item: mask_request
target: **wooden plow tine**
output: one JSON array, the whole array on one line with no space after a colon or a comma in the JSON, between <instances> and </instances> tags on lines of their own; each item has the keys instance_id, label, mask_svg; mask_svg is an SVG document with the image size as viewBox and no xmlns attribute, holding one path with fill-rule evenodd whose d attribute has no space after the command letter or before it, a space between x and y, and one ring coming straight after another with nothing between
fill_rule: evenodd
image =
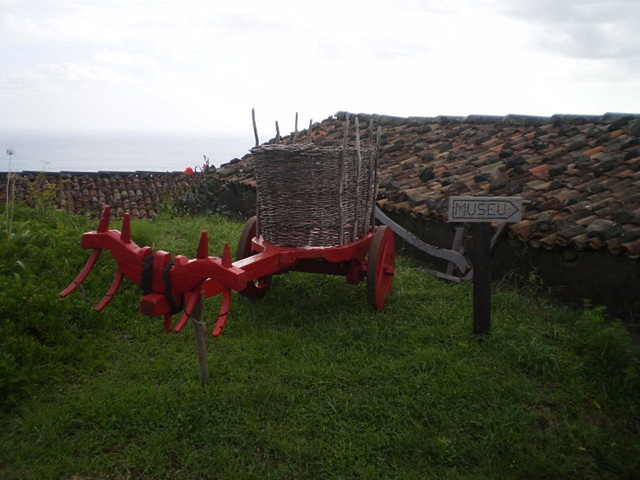
<instances>
[{"instance_id":1,"label":"wooden plow tine","mask_svg":"<svg viewBox=\"0 0 640 480\"><path fill-rule=\"evenodd\" d=\"M230 247L229 243L225 243L222 257L221 258L221 263L223 267L227 267L227 268L232 266L232 256Z\"/></svg>"},{"instance_id":2,"label":"wooden plow tine","mask_svg":"<svg viewBox=\"0 0 640 480\"><path fill-rule=\"evenodd\" d=\"M196 258L205 258L209 256L208 237L208 233L206 230L202 230L200 238Z\"/></svg>"},{"instance_id":3,"label":"wooden plow tine","mask_svg":"<svg viewBox=\"0 0 640 480\"><path fill-rule=\"evenodd\" d=\"M103 249L94 249L84 267L81 271L71 283L71 284L60 293L60 297L66 297L76 289L88 276L96 264ZM105 232L109 231L110 217L110 206L105 206L99 222L97 232Z\"/></svg>"},{"instance_id":4,"label":"wooden plow tine","mask_svg":"<svg viewBox=\"0 0 640 480\"><path fill-rule=\"evenodd\" d=\"M129 213L125 213L123 220L122 228L120 236L123 243L127 244L131 242L131 219Z\"/></svg>"},{"instance_id":5,"label":"wooden plow tine","mask_svg":"<svg viewBox=\"0 0 640 480\"><path fill-rule=\"evenodd\" d=\"M106 307L116 294L121 284L124 274L119 266L109 289L107 293L95 308L96 311L100 312Z\"/></svg>"},{"instance_id":6,"label":"wooden plow tine","mask_svg":"<svg viewBox=\"0 0 640 480\"><path fill-rule=\"evenodd\" d=\"M95 266L100 256L102 249L94 249L89 258L87 262L82 270L67 288L66 288L60 293L60 297L66 297L76 289L88 276L92 270Z\"/></svg>"},{"instance_id":7,"label":"wooden plow tine","mask_svg":"<svg viewBox=\"0 0 640 480\"><path fill-rule=\"evenodd\" d=\"M182 316L174 328L174 332L179 332L183 329L194 312L198 303L201 290L199 286L198 289L194 289L190 294ZM196 258L200 259L209 257L208 234L207 230L202 230L197 251Z\"/></svg>"},{"instance_id":8,"label":"wooden plow tine","mask_svg":"<svg viewBox=\"0 0 640 480\"><path fill-rule=\"evenodd\" d=\"M180 332L185 326L189 319L193 314L194 312L200 297L200 290L194 290L191 294L188 301L183 314L180 320L174 328L174 332Z\"/></svg>"},{"instance_id":9,"label":"wooden plow tine","mask_svg":"<svg viewBox=\"0 0 640 480\"><path fill-rule=\"evenodd\" d=\"M107 293L95 308L95 310L99 312L103 310L110 302L117 293L122 281L124 275L121 267L119 265L116 273ZM131 243L131 222L129 213L125 213L120 237L124 244ZM107 227L108 229L108 222Z\"/></svg>"},{"instance_id":10,"label":"wooden plow tine","mask_svg":"<svg viewBox=\"0 0 640 480\"><path fill-rule=\"evenodd\" d=\"M172 318L173 318L172 314L165 314L163 323L165 332L167 334L171 332L172 322Z\"/></svg>"},{"instance_id":11,"label":"wooden plow tine","mask_svg":"<svg viewBox=\"0 0 640 480\"><path fill-rule=\"evenodd\" d=\"M227 322L231 304L231 288L224 288L222 293L223 297L219 315L212 334L215 337L219 336L222 332ZM232 263L232 256L229 243L225 243L223 253L221 260L222 266L227 267L231 267Z\"/></svg>"},{"instance_id":12,"label":"wooden plow tine","mask_svg":"<svg viewBox=\"0 0 640 480\"><path fill-rule=\"evenodd\" d=\"M213 336L216 337L222 334L224 328L227 322L230 310L231 304L231 290L226 287L223 291L223 298L219 315L216 324L212 333Z\"/></svg>"},{"instance_id":13,"label":"wooden plow tine","mask_svg":"<svg viewBox=\"0 0 640 480\"><path fill-rule=\"evenodd\" d=\"M110 216L110 208L109 206L105 206L105 207L101 216L101 217L97 231L100 232L106 232L109 230Z\"/></svg>"}]
</instances>

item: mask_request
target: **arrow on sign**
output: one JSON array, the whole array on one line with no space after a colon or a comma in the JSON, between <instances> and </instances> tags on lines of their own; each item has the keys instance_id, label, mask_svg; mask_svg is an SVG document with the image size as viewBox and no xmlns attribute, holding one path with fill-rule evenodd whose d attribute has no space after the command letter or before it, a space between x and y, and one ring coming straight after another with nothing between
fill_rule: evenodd
<instances>
[{"instance_id":1,"label":"arrow on sign","mask_svg":"<svg viewBox=\"0 0 640 480\"><path fill-rule=\"evenodd\" d=\"M449 222L488 222L495 221L512 223L521 221L522 207L522 198L518 197L449 197Z\"/></svg>"}]
</instances>

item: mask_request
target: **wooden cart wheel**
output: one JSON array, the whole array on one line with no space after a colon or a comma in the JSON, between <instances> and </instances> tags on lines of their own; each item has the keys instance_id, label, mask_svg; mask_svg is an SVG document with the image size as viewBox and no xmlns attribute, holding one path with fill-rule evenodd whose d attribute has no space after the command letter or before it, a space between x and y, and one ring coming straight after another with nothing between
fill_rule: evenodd
<instances>
[{"instance_id":1,"label":"wooden cart wheel","mask_svg":"<svg viewBox=\"0 0 640 480\"><path fill-rule=\"evenodd\" d=\"M256 236L257 217L253 215L246 223L243 231L240 237L237 248L236 259L239 260L249 257L255 253L252 249L252 239ZM251 299L260 299L266 294L270 286L271 280L271 276L266 276L249 283L245 289L239 292L242 295Z\"/></svg>"},{"instance_id":2,"label":"wooden cart wheel","mask_svg":"<svg viewBox=\"0 0 640 480\"><path fill-rule=\"evenodd\" d=\"M387 296L391 294L395 270L395 243L393 231L386 226L379 226L376 231L368 257L367 268L367 296L369 304L377 310L382 311L385 306Z\"/></svg>"}]
</instances>

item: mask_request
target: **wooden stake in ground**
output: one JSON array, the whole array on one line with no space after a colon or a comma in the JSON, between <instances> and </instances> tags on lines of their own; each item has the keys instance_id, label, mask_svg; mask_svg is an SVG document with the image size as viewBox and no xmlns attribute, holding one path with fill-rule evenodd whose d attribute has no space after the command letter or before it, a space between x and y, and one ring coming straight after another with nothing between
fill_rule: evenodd
<instances>
[{"instance_id":1,"label":"wooden stake in ground","mask_svg":"<svg viewBox=\"0 0 640 480\"><path fill-rule=\"evenodd\" d=\"M522 197L493 197L454 196L449 197L448 220L453 223L472 223L473 243L472 259L473 269L473 293L474 297L473 308L473 333L479 336L485 336L490 333L491 323L491 278L492 222L513 223L521 221L522 211Z\"/></svg>"},{"instance_id":2,"label":"wooden stake in ground","mask_svg":"<svg viewBox=\"0 0 640 480\"><path fill-rule=\"evenodd\" d=\"M9 148L5 150L9 158L7 174L7 178L5 195L6 199L6 220L7 238L10 238L12 234L13 215L15 206L14 200L15 196L15 179L12 178L11 165L11 161L12 157L15 153L12 148Z\"/></svg>"},{"instance_id":3,"label":"wooden stake in ground","mask_svg":"<svg viewBox=\"0 0 640 480\"><path fill-rule=\"evenodd\" d=\"M194 325L197 352L200 370L200 380L203 385L209 383L210 379L210 376L206 346L207 332L206 326L202 321L202 306L204 302L204 290L200 294L200 298L191 317Z\"/></svg>"},{"instance_id":4,"label":"wooden stake in ground","mask_svg":"<svg viewBox=\"0 0 640 480\"><path fill-rule=\"evenodd\" d=\"M491 223L486 222L472 223L473 239L473 250L472 254L473 270L473 333L477 335L489 335L491 326L491 301L492 297L491 280L491 244L492 230Z\"/></svg>"}]
</instances>

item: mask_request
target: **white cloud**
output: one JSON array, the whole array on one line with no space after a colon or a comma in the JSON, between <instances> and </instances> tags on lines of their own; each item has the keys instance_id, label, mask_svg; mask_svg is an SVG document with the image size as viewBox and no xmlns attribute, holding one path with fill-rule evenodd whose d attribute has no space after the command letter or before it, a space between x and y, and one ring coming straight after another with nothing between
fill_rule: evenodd
<instances>
[{"instance_id":1,"label":"white cloud","mask_svg":"<svg viewBox=\"0 0 640 480\"><path fill-rule=\"evenodd\" d=\"M3 36L8 40L12 38L15 40L17 38L34 38L38 36L39 29L37 24L33 19L26 17L3 12L0 16L0 25L2 25Z\"/></svg>"},{"instance_id":2,"label":"white cloud","mask_svg":"<svg viewBox=\"0 0 640 480\"><path fill-rule=\"evenodd\" d=\"M106 49L98 51L94 56L94 61L98 63L104 63L125 66L146 67L153 66L157 64L156 60L146 55L124 51L115 51Z\"/></svg>"},{"instance_id":3,"label":"white cloud","mask_svg":"<svg viewBox=\"0 0 640 480\"><path fill-rule=\"evenodd\" d=\"M55 82L60 83L76 84L81 83L134 83L138 81L135 78L125 75L119 73L114 70L100 66L89 64L68 62L60 64L43 64L39 66L39 70L44 77Z\"/></svg>"},{"instance_id":4,"label":"white cloud","mask_svg":"<svg viewBox=\"0 0 640 480\"><path fill-rule=\"evenodd\" d=\"M465 0L445 3L440 0L325 0L318 5L293 0L266 2L259 0L212 1L208 0L24 0L13 2L1 0L4 12L0 13L0 42L11 55L0 55L0 105L18 105L17 96L56 91L46 102L21 102L34 111L23 118L51 115L55 122L64 120L43 109L79 108L78 125L137 127L153 124L181 130L211 128L244 130L249 127L250 108L255 106L262 121L271 125L279 119L283 131L292 130L295 111L303 118L319 120L342 109L402 115L541 113L597 113L618 108L626 93L626 110L640 111L640 96L634 81L638 71L640 2L580 0ZM0 113L0 128L14 112L9 107Z\"/></svg>"},{"instance_id":5,"label":"white cloud","mask_svg":"<svg viewBox=\"0 0 640 480\"><path fill-rule=\"evenodd\" d=\"M492 3L496 10L517 19L527 21L532 27L532 46L539 48L551 54L597 60L602 59L614 59L628 69L640 71L640 2L633 0L567 0L563 1L551 0L513 0L507 3L495 0Z\"/></svg>"},{"instance_id":6,"label":"white cloud","mask_svg":"<svg viewBox=\"0 0 640 480\"><path fill-rule=\"evenodd\" d=\"M0 77L0 88L6 89L21 90L39 92L66 89L89 88L102 84L138 83L140 80L130 76L119 73L111 69L96 65L81 63L66 62L58 64L48 63L40 64L32 68Z\"/></svg>"}]
</instances>

